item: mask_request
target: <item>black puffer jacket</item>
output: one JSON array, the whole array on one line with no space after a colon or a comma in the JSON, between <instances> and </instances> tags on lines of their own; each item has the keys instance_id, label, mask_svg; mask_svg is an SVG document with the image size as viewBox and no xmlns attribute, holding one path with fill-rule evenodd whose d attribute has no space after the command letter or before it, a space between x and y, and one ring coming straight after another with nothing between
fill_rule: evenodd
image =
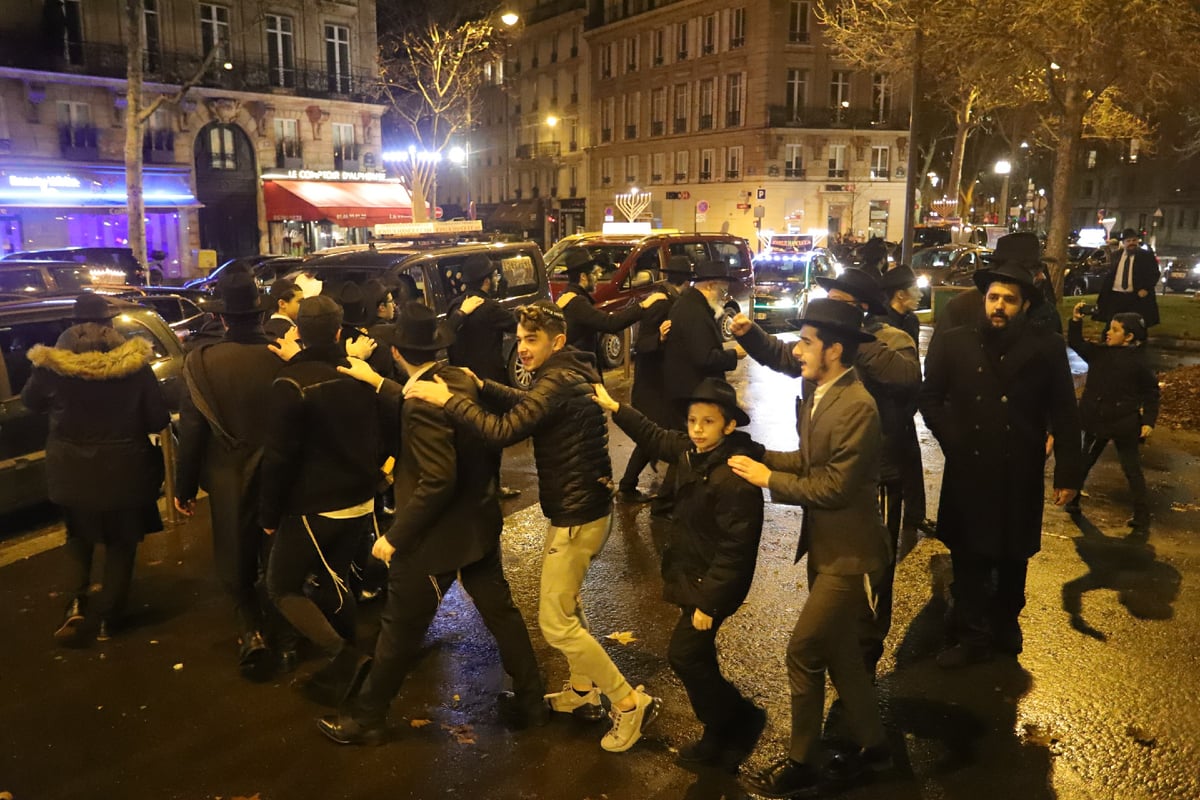
<instances>
[{"instance_id":1,"label":"black puffer jacket","mask_svg":"<svg viewBox=\"0 0 1200 800\"><path fill-rule=\"evenodd\" d=\"M553 354L536 372L529 390L515 389L493 381L486 381L479 399L492 407L508 409L500 416L489 413L478 404L459 394L451 398L445 407L451 419L473 431L492 446L501 448L532 436L539 479L539 498L543 512L554 526L566 527L584 524L611 513L612 477L606 416L592 399L592 385L601 381L593 355L569 347Z\"/></svg>"},{"instance_id":2,"label":"black puffer jacket","mask_svg":"<svg viewBox=\"0 0 1200 800\"><path fill-rule=\"evenodd\" d=\"M663 557L664 599L684 607L694 607L717 619L732 615L744 601L752 582L763 523L763 491L734 474L726 462L732 455L746 455L761 462L765 448L743 431L734 431L714 450L701 454L696 452L687 434L661 428L632 407L622 404L613 420L653 458L676 464L675 504L669 538Z\"/></svg>"}]
</instances>

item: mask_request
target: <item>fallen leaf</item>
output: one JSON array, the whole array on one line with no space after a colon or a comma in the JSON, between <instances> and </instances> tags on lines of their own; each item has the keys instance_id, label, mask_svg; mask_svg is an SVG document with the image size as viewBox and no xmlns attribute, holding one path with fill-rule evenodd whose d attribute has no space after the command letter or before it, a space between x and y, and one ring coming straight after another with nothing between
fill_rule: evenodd
<instances>
[{"instance_id":1,"label":"fallen leaf","mask_svg":"<svg viewBox=\"0 0 1200 800\"><path fill-rule=\"evenodd\" d=\"M174 664L173 669L175 671L181 671L184 667L183 663L181 662L179 663Z\"/></svg>"},{"instance_id":2,"label":"fallen leaf","mask_svg":"<svg viewBox=\"0 0 1200 800\"><path fill-rule=\"evenodd\" d=\"M6 791L0 791L0 800L13 800L13 796L10 792Z\"/></svg>"},{"instance_id":3,"label":"fallen leaf","mask_svg":"<svg viewBox=\"0 0 1200 800\"><path fill-rule=\"evenodd\" d=\"M1172 502L1170 507L1172 511L1183 512L1200 510L1200 505L1196 505L1191 503Z\"/></svg>"},{"instance_id":4,"label":"fallen leaf","mask_svg":"<svg viewBox=\"0 0 1200 800\"><path fill-rule=\"evenodd\" d=\"M453 695L453 701L456 703L460 702L460 695L456 693L456 694Z\"/></svg>"},{"instance_id":5,"label":"fallen leaf","mask_svg":"<svg viewBox=\"0 0 1200 800\"><path fill-rule=\"evenodd\" d=\"M459 745L475 744L476 740L474 736L473 728L470 724L454 725L449 725L443 724L442 728L448 732L455 740Z\"/></svg>"},{"instance_id":6,"label":"fallen leaf","mask_svg":"<svg viewBox=\"0 0 1200 800\"><path fill-rule=\"evenodd\" d=\"M410 721L410 726L417 729L422 728L432 723L430 719L414 719Z\"/></svg>"},{"instance_id":7,"label":"fallen leaf","mask_svg":"<svg viewBox=\"0 0 1200 800\"><path fill-rule=\"evenodd\" d=\"M616 641L623 645L627 645L637 640L631 631L621 631L623 632L610 633L606 638Z\"/></svg>"}]
</instances>

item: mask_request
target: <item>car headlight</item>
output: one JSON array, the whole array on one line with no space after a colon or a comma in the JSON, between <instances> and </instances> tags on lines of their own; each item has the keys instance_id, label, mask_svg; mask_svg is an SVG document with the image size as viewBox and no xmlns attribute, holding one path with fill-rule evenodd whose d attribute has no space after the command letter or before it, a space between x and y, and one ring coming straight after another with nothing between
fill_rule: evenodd
<instances>
[{"instance_id":1,"label":"car headlight","mask_svg":"<svg viewBox=\"0 0 1200 800\"><path fill-rule=\"evenodd\" d=\"M824 288L818 287L814 287L809 290L808 295L810 300L817 299L824 299L828 297L828 293Z\"/></svg>"},{"instance_id":2,"label":"car headlight","mask_svg":"<svg viewBox=\"0 0 1200 800\"><path fill-rule=\"evenodd\" d=\"M918 275L916 282L917 287L921 289L925 289L930 286L930 282L928 276L924 275Z\"/></svg>"},{"instance_id":3,"label":"car headlight","mask_svg":"<svg viewBox=\"0 0 1200 800\"><path fill-rule=\"evenodd\" d=\"M781 297L774 300L771 307L781 309L796 308L796 303L794 298L786 297Z\"/></svg>"},{"instance_id":4,"label":"car headlight","mask_svg":"<svg viewBox=\"0 0 1200 800\"><path fill-rule=\"evenodd\" d=\"M1200 275L1200 264L1196 264L1192 269L1192 273L1196 275Z\"/></svg>"}]
</instances>

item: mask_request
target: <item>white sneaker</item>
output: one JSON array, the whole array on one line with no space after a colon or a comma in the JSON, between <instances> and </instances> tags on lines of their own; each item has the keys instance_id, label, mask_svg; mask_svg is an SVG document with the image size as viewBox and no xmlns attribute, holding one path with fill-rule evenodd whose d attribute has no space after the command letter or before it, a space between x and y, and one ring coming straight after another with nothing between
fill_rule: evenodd
<instances>
[{"instance_id":1,"label":"white sneaker","mask_svg":"<svg viewBox=\"0 0 1200 800\"><path fill-rule=\"evenodd\" d=\"M574 689L568 680L560 692L545 694L545 701L552 711L562 713L569 713L581 720L593 722L604 718L605 712L599 689L593 685L592 689L585 694L581 694Z\"/></svg>"},{"instance_id":2,"label":"white sneaker","mask_svg":"<svg viewBox=\"0 0 1200 800\"><path fill-rule=\"evenodd\" d=\"M643 730L654 721L662 707L662 700L644 693L644 686L639 685L635 690L636 702L635 708L629 711L622 711L614 704L609 715L613 722L612 727L601 741L602 748L609 752L623 752L628 750L641 738Z\"/></svg>"}]
</instances>

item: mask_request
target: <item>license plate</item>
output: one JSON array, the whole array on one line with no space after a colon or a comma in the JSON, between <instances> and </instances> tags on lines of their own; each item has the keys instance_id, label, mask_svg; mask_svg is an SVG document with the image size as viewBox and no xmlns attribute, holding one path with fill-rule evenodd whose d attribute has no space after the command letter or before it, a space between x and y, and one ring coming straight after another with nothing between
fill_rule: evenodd
<instances>
[{"instance_id":1,"label":"license plate","mask_svg":"<svg viewBox=\"0 0 1200 800\"><path fill-rule=\"evenodd\" d=\"M768 315L764 312L756 312L754 316L756 320L766 320Z\"/></svg>"},{"instance_id":2,"label":"license plate","mask_svg":"<svg viewBox=\"0 0 1200 800\"><path fill-rule=\"evenodd\" d=\"M1188 274L1186 271L1173 271L1170 273L1170 277L1175 278L1186 278Z\"/></svg>"}]
</instances>

